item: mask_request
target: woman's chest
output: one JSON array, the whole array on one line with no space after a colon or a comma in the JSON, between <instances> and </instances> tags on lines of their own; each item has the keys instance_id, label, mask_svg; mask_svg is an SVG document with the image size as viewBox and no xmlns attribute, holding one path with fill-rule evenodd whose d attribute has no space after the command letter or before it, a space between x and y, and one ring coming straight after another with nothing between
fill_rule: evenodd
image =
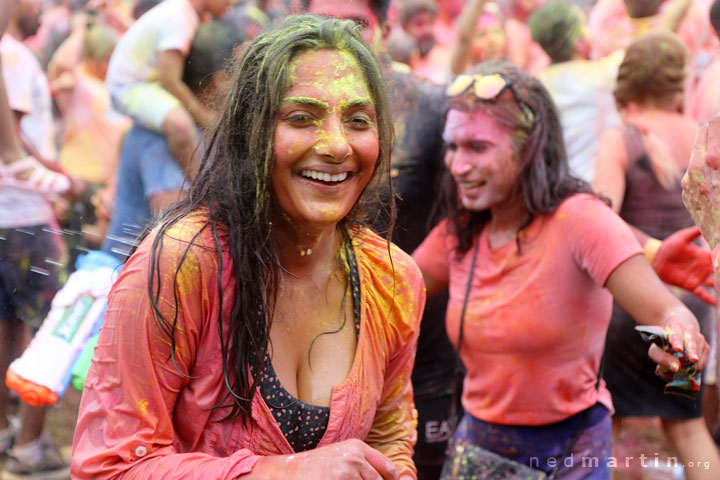
<instances>
[{"instance_id":1,"label":"woman's chest","mask_svg":"<svg viewBox=\"0 0 720 480\"><path fill-rule=\"evenodd\" d=\"M463 325L463 347L480 348L486 351L505 352L516 350L541 350L585 335L598 324L597 320L610 319L611 295L595 283L588 273L579 268L566 244L540 241L522 244L519 254L517 249L507 252L480 251L473 273L469 293L467 287L469 268L463 268L463 274L451 275L450 296L446 317L448 333L452 341L457 342L463 309L466 313Z\"/></svg>"}]
</instances>

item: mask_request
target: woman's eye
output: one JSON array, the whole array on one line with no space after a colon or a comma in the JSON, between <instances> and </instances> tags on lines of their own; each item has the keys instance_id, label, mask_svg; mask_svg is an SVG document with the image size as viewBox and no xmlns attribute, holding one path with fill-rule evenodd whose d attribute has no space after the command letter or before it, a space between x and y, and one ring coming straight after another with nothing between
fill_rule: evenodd
<instances>
[{"instance_id":1,"label":"woman's eye","mask_svg":"<svg viewBox=\"0 0 720 480\"><path fill-rule=\"evenodd\" d=\"M449 142L451 143L446 143L446 150L449 151L456 151L458 147L456 143L455 143Z\"/></svg>"},{"instance_id":2,"label":"woman's eye","mask_svg":"<svg viewBox=\"0 0 720 480\"><path fill-rule=\"evenodd\" d=\"M348 122L353 128L357 128L361 129L368 128L372 125L372 120L368 117L364 115L354 115L349 118Z\"/></svg>"},{"instance_id":3,"label":"woman's eye","mask_svg":"<svg viewBox=\"0 0 720 480\"><path fill-rule=\"evenodd\" d=\"M291 124L297 126L305 126L309 125L313 123L313 119L310 115L304 114L294 114L287 117L287 121Z\"/></svg>"}]
</instances>

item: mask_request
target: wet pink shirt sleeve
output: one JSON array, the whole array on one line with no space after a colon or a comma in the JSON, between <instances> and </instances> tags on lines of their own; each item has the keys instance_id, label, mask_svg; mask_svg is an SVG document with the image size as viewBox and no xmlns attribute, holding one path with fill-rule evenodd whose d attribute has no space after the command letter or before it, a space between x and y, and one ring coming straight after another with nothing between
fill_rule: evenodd
<instances>
[{"instance_id":1,"label":"wet pink shirt sleeve","mask_svg":"<svg viewBox=\"0 0 720 480\"><path fill-rule=\"evenodd\" d=\"M384 381L381 395L371 429L365 439L366 443L381 452L394 462L399 477L406 475L416 479L416 469L412 460L413 450L417 437L417 413L414 404L411 376L415 358L420 322L425 302L425 290L422 278L413 260L393 246L394 267L386 262L376 264L374 271L383 273L378 278L386 277L385 285L390 287L388 293L394 290L395 296L385 296L392 299L392 303L380 309L393 312L390 317L396 320L386 323L384 329L388 339L397 346L384 372ZM366 295L374 295L381 289L366 289ZM378 298L374 303L382 305ZM378 344L384 340L377 338Z\"/></svg>"},{"instance_id":2,"label":"wet pink shirt sleeve","mask_svg":"<svg viewBox=\"0 0 720 480\"><path fill-rule=\"evenodd\" d=\"M170 360L170 341L152 314L147 287L152 234L126 264L110 295L105 321L84 388L73 445L71 473L73 479L141 479L145 480L173 478L194 479L233 479L250 471L259 457L244 448L226 457L218 457L205 452L178 453L175 423L184 413L175 409L179 393L187 385L201 336L200 319L206 318L210 306L217 301L217 291L212 284L216 277L199 273L209 261L211 270L214 262L213 255L202 255L203 247L190 248L180 269L177 284L178 309L175 313L172 288L174 271L189 242L165 237L159 274L161 295L158 306L170 323L177 312L176 344L174 362ZM192 424L193 418L183 418L182 422Z\"/></svg>"},{"instance_id":3,"label":"wet pink shirt sleeve","mask_svg":"<svg viewBox=\"0 0 720 480\"><path fill-rule=\"evenodd\" d=\"M622 263L634 255L642 254L642 249L637 239L628 225L608 206L603 202L594 197L587 195L578 195L563 203L559 210L559 215L567 215L567 224L569 243L572 254L577 264L590 275L598 285L604 286L611 273Z\"/></svg>"}]
</instances>

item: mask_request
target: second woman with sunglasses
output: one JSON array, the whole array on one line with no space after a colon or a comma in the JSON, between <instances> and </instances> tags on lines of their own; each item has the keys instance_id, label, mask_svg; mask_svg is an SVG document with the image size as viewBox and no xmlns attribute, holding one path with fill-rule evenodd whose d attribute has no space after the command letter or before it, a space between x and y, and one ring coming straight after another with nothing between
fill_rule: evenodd
<instances>
[{"instance_id":1,"label":"second woman with sunglasses","mask_svg":"<svg viewBox=\"0 0 720 480\"><path fill-rule=\"evenodd\" d=\"M467 369L462 398L465 413L458 425L453 442L484 449L561 478L610 479L612 439L610 394L599 380L604 342L614 297L639 323L663 327L674 349L702 369L710 351L693 315L664 287L651 268L631 230L586 183L569 175L558 115L546 90L534 79L506 63L489 62L480 66L478 75L462 75L451 84L444 136L447 149L445 163L452 177L446 187L447 216L413 254L424 274L429 296L448 285L450 294L446 322L447 330ZM678 358L653 345L648 354L660 367L675 371L682 366Z\"/></svg>"}]
</instances>

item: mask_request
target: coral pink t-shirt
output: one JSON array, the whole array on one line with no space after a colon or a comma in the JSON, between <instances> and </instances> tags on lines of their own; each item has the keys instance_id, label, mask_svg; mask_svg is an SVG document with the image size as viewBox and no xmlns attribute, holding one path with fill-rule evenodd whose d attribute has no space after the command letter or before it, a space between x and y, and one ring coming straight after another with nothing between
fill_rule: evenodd
<instances>
[{"instance_id":1,"label":"coral pink t-shirt","mask_svg":"<svg viewBox=\"0 0 720 480\"><path fill-rule=\"evenodd\" d=\"M612 411L610 395L603 382L598 394L596 382L612 307L612 296L603 286L614 269L626 260L642 251L630 228L603 202L583 193L566 199L554 213L538 217L521 234L521 255L514 240L495 249L489 246L487 229L475 240L480 242L465 319L461 357L468 370L462 400L464 408L475 417L488 422L510 425L544 425L560 421L583 410L599 401ZM413 254L421 269L434 278L449 284L450 299L448 305L446 323L449 338L457 346L461 312L475 244L459 259L455 251L456 239L449 231L447 220L438 225Z\"/></svg>"}]
</instances>

